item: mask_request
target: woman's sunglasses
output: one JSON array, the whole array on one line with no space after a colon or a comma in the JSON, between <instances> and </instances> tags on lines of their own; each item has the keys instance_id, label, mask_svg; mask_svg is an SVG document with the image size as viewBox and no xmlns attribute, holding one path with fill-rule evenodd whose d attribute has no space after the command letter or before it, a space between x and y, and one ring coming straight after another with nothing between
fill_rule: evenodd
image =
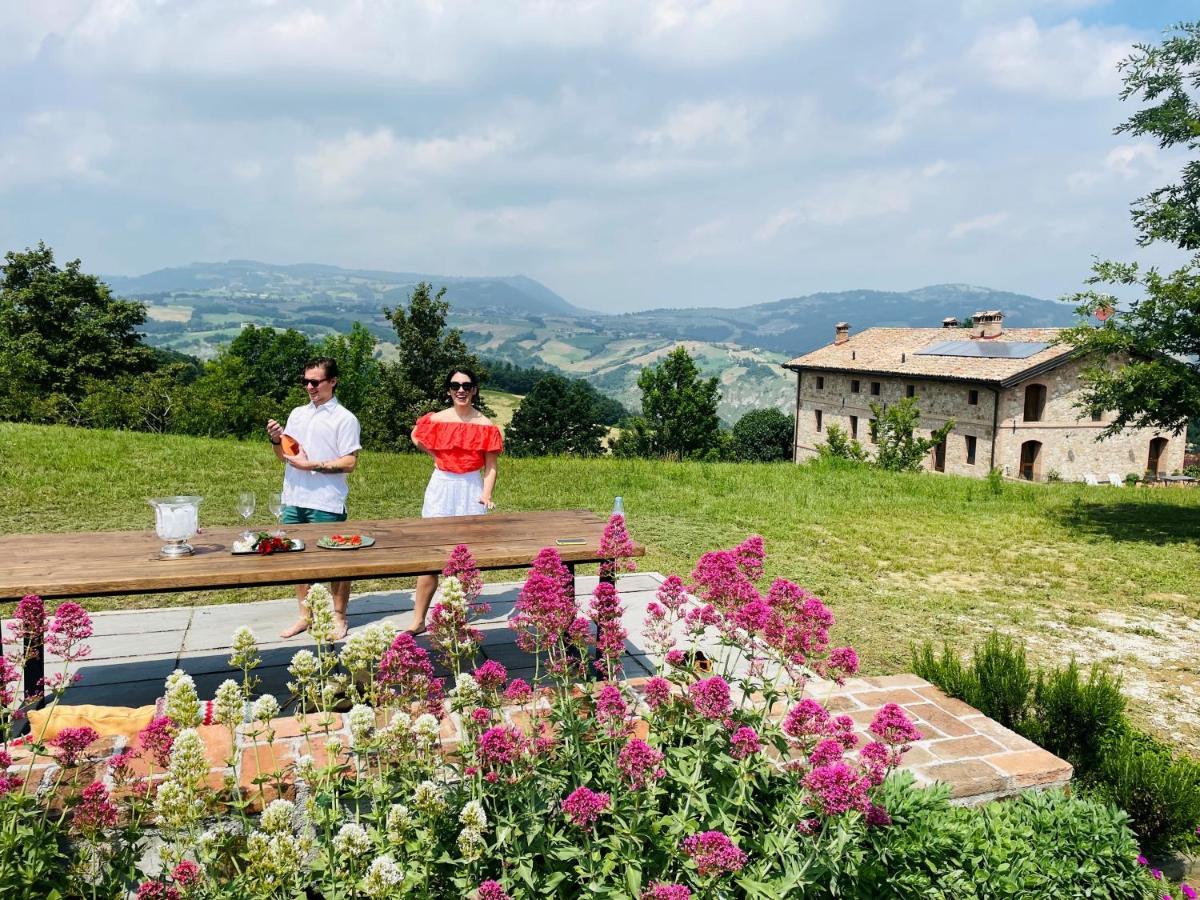
<instances>
[{"instance_id":1,"label":"woman's sunglasses","mask_svg":"<svg viewBox=\"0 0 1200 900\"><path fill-rule=\"evenodd\" d=\"M474 385L472 382L457 382L453 381L449 383L449 390L453 392L457 392L461 391L468 392L473 389Z\"/></svg>"}]
</instances>

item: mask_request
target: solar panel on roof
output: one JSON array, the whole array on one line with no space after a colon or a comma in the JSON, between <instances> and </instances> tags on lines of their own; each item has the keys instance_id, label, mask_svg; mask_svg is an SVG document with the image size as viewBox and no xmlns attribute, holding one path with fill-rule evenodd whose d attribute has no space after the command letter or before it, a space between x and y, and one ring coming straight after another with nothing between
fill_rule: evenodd
<instances>
[{"instance_id":1,"label":"solar panel on roof","mask_svg":"<svg viewBox=\"0 0 1200 900\"><path fill-rule=\"evenodd\" d=\"M978 341L960 340L958 341L943 341L917 351L917 355L956 356L961 357L1015 359L1025 359L1048 348L1049 344L1044 342L990 341Z\"/></svg>"}]
</instances>

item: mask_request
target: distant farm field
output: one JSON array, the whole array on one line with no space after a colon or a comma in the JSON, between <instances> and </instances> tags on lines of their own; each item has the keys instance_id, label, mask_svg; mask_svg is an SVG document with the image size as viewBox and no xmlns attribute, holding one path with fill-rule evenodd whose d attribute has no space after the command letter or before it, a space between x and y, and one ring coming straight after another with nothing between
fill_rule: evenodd
<instances>
[{"instance_id":1,"label":"distant farm field","mask_svg":"<svg viewBox=\"0 0 1200 900\"><path fill-rule=\"evenodd\" d=\"M837 642L856 645L869 672L905 671L911 642L932 639L967 644L998 628L1026 639L1037 661L1056 664L1071 655L1109 661L1123 672L1135 717L1197 751L1200 742L1200 490L1008 484L995 496L984 481L926 474L898 476L866 469L822 465L661 463L649 461L504 458L495 497L501 509L587 508L607 514L615 494L623 495L633 534L649 548L642 568L687 575L698 554L759 532L767 540L769 575L792 578L824 598L838 616ZM204 496L200 520L210 524L236 524L236 493L255 489L262 501L280 484L280 466L263 443L0 424L0 533L150 528L153 519L145 497L191 492ZM350 486L352 518L416 516L431 464L425 456L365 453ZM269 590L97 600L90 608L226 601L273 593Z\"/></svg>"}]
</instances>

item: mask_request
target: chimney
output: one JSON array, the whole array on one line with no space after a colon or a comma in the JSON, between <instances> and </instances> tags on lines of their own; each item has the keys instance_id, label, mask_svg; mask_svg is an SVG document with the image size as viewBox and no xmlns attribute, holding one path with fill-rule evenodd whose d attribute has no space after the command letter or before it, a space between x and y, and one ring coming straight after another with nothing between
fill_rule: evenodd
<instances>
[{"instance_id":1,"label":"chimney","mask_svg":"<svg viewBox=\"0 0 1200 900\"><path fill-rule=\"evenodd\" d=\"M956 317L950 316L952 317L947 317L942 320L942 327L945 329L955 329L959 327L959 323Z\"/></svg>"},{"instance_id":2,"label":"chimney","mask_svg":"<svg viewBox=\"0 0 1200 900\"><path fill-rule=\"evenodd\" d=\"M998 310L977 312L972 316L972 338L989 339L999 337L1002 332L1003 313Z\"/></svg>"},{"instance_id":3,"label":"chimney","mask_svg":"<svg viewBox=\"0 0 1200 900\"><path fill-rule=\"evenodd\" d=\"M850 325L845 322L840 322L835 325L835 337L834 344L838 345L846 343L849 339L849 331Z\"/></svg>"}]
</instances>

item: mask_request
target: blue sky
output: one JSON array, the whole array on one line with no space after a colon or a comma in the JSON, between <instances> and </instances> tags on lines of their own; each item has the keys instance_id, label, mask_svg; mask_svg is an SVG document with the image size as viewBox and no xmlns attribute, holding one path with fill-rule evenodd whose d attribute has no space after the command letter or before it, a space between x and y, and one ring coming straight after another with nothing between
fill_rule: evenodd
<instances>
[{"instance_id":1,"label":"blue sky","mask_svg":"<svg viewBox=\"0 0 1200 900\"><path fill-rule=\"evenodd\" d=\"M88 271L127 275L194 261L248 258L449 274L527 274L584 307L616 312L655 306L740 305L825 290L908 289L939 282L964 282L1054 298L1078 289L1095 255L1170 264L1179 259L1166 249L1138 250L1128 218L1129 201L1176 176L1182 160L1147 141L1111 132L1135 107L1119 102L1116 64L1135 42L1156 40L1163 27L1189 15L1191 3L986 0L846 3L835 0L518 0L392 2L388 0L17 0L0 6L0 247L16 250L44 239L63 258L80 257Z\"/></svg>"}]
</instances>

